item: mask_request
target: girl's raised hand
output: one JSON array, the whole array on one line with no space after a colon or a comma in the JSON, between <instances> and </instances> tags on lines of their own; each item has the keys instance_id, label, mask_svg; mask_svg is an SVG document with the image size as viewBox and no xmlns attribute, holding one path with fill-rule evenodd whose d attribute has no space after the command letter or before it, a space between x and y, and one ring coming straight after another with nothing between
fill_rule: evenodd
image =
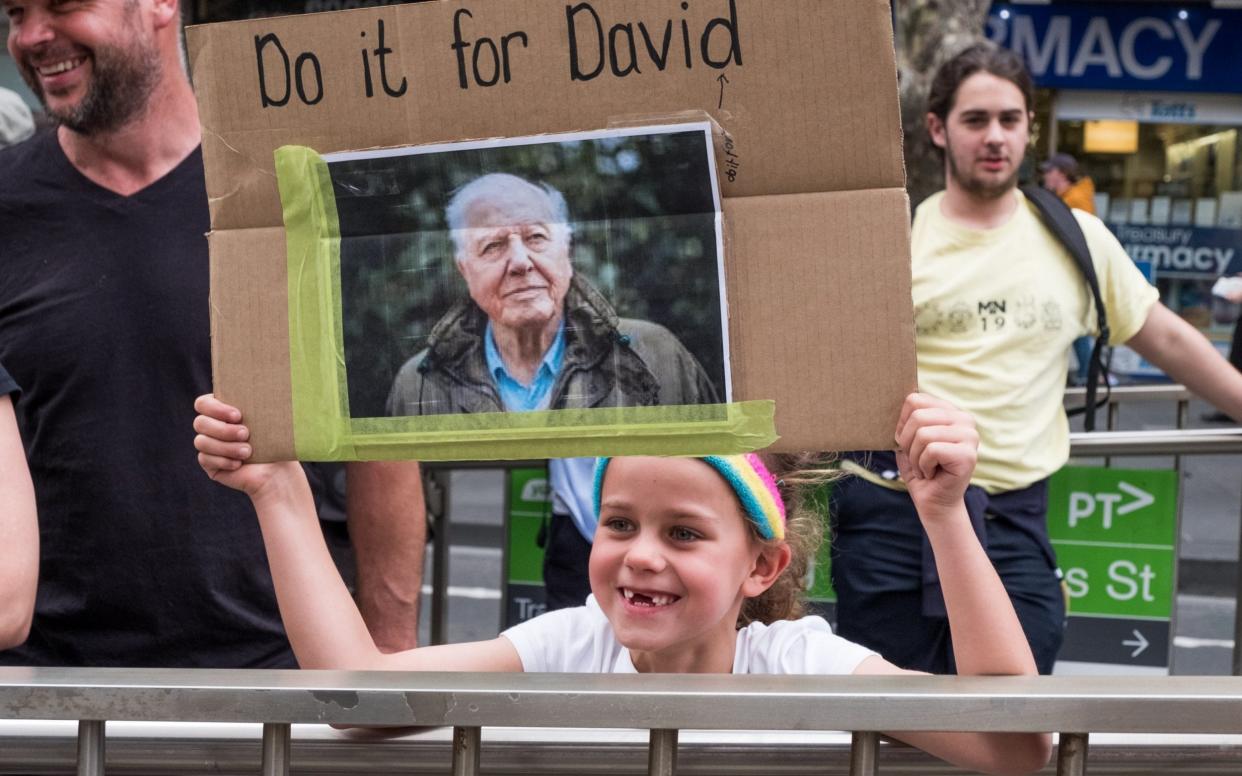
<instances>
[{"instance_id":1,"label":"girl's raised hand","mask_svg":"<svg viewBox=\"0 0 1242 776\"><path fill-rule=\"evenodd\" d=\"M979 439L972 416L943 400L921 393L913 393L906 397L896 431L897 461L900 473L920 514L928 518L936 511L960 506L976 464Z\"/></svg>"},{"instance_id":2,"label":"girl's raised hand","mask_svg":"<svg viewBox=\"0 0 1242 776\"><path fill-rule=\"evenodd\" d=\"M290 467L299 467L294 461L275 464L246 464L253 452L249 442L249 429L241 423L241 414L238 409L215 398L213 394L205 394L195 400L195 409L199 413L192 424L197 434L194 440L200 465L211 479L227 486L244 492L253 498L259 496L279 472Z\"/></svg>"}]
</instances>

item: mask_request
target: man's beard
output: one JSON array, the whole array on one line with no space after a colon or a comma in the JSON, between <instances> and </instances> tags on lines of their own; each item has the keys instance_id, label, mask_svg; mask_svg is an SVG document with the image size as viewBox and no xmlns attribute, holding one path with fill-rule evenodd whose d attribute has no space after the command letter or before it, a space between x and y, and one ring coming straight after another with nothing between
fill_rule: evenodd
<instances>
[{"instance_id":1,"label":"man's beard","mask_svg":"<svg viewBox=\"0 0 1242 776\"><path fill-rule=\"evenodd\" d=\"M55 122L83 135L106 134L117 130L143 114L161 74L161 63L156 48L136 39L131 48L100 46L92 51L92 71L85 93L76 105L57 110L51 109L34 70L23 62L20 69L23 77L42 103L48 116Z\"/></svg>"},{"instance_id":2,"label":"man's beard","mask_svg":"<svg viewBox=\"0 0 1242 776\"><path fill-rule=\"evenodd\" d=\"M1013 191L1017 184L1019 176L1019 169L1015 167L1013 173L1008 177L996 183L989 183L963 172L957 165L956 160L952 147L946 140L945 155L948 162L949 174L958 185L969 194L979 199L991 200L998 199Z\"/></svg>"}]
</instances>

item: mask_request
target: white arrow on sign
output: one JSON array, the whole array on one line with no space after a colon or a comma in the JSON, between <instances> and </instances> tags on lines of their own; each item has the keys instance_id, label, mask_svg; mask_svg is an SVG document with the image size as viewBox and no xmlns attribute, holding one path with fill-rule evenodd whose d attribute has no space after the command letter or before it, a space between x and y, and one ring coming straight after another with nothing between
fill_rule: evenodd
<instances>
[{"instance_id":1,"label":"white arrow on sign","mask_svg":"<svg viewBox=\"0 0 1242 776\"><path fill-rule=\"evenodd\" d=\"M1149 645L1148 641L1136 628L1131 631L1135 635L1135 639L1121 641L1123 646L1132 646L1136 649L1132 652L1131 657L1134 658L1143 652Z\"/></svg>"},{"instance_id":2,"label":"white arrow on sign","mask_svg":"<svg viewBox=\"0 0 1242 776\"><path fill-rule=\"evenodd\" d=\"M1123 481L1119 481L1118 485L1119 489L1137 499L1117 508L1117 515L1125 515L1151 505L1155 502L1154 496L1132 485Z\"/></svg>"}]
</instances>

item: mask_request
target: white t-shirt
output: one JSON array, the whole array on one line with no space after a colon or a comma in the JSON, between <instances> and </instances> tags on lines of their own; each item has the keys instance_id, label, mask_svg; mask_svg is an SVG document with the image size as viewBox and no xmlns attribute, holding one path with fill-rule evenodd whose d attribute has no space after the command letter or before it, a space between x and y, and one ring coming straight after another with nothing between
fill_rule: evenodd
<instances>
[{"instance_id":1,"label":"white t-shirt","mask_svg":"<svg viewBox=\"0 0 1242 776\"><path fill-rule=\"evenodd\" d=\"M517 649L525 672L616 673L637 673L628 650L617 641L610 624L591 595L584 606L559 610L540 615L501 633ZM738 631L733 669L733 674L822 675L850 675L864 659L877 653L833 634L828 623L818 616L808 616L795 621L779 621L771 624L753 623Z\"/></svg>"}]
</instances>

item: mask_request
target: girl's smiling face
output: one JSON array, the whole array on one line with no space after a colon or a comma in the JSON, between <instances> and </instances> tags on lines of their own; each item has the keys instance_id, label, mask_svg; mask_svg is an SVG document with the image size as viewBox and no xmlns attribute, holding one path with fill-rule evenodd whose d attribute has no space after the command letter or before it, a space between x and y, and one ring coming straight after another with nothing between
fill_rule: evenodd
<instances>
[{"instance_id":1,"label":"girl's smiling face","mask_svg":"<svg viewBox=\"0 0 1242 776\"><path fill-rule=\"evenodd\" d=\"M744 599L765 591L789 562L788 546L764 544L755 536L732 489L710 465L693 458L622 457L610 460L603 485L599 521L589 561L591 590L622 644L628 648L636 667L643 672L728 672L732 669L738 612Z\"/></svg>"}]
</instances>

